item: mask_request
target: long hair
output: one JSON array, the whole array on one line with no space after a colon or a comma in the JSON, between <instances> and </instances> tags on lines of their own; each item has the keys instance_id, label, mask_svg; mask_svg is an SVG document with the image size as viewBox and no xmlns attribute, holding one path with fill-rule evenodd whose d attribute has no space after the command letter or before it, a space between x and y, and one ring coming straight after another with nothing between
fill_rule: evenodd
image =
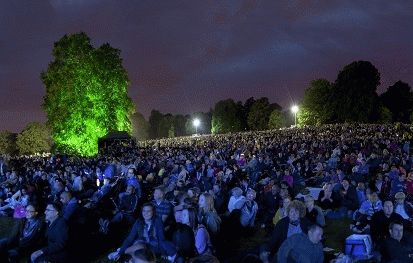
<instances>
[{"instance_id":1,"label":"long hair","mask_svg":"<svg viewBox=\"0 0 413 263\"><path fill-rule=\"evenodd\" d=\"M201 212L211 212L209 211L215 212L214 204L214 200L212 195L208 193L204 193L200 195L205 197L205 206L202 208L199 209L203 211Z\"/></svg>"}]
</instances>

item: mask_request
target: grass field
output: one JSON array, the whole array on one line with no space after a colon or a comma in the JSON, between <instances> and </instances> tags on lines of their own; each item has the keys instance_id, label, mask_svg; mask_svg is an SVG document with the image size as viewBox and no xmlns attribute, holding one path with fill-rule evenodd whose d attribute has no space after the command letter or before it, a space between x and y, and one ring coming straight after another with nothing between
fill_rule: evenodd
<instances>
[{"instance_id":1,"label":"grass field","mask_svg":"<svg viewBox=\"0 0 413 263\"><path fill-rule=\"evenodd\" d=\"M344 246L344 242L346 237L351 234L349 229L350 219L343 219L341 220L328 220L327 225L324 230L325 242L325 246L332 248L337 252L342 250ZM236 257L240 252L240 254L255 248L261 244L266 240L266 234L263 229L258 229L257 231L248 236L241 238L239 243L239 247L232 250L231 251L229 256ZM4 217L0 217L0 238L8 237L11 233L14 226L14 220L10 218ZM95 263L99 263L110 262L106 257L110 250L107 251L107 252L96 258L91 262ZM21 261L26 263L27 261Z\"/></svg>"}]
</instances>

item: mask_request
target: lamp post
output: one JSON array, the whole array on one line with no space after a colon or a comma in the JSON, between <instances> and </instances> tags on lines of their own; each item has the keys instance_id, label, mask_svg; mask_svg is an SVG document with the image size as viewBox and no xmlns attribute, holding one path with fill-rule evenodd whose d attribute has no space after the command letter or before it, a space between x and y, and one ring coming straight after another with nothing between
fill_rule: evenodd
<instances>
[{"instance_id":1,"label":"lamp post","mask_svg":"<svg viewBox=\"0 0 413 263\"><path fill-rule=\"evenodd\" d=\"M200 124L200 120L197 118L193 120L193 124L196 130L196 135L197 133L197 129Z\"/></svg>"},{"instance_id":2,"label":"lamp post","mask_svg":"<svg viewBox=\"0 0 413 263\"><path fill-rule=\"evenodd\" d=\"M291 110L294 114L294 126L296 126L297 122L297 117L296 119L297 115L298 110L299 112L299 107L297 105L293 105L291 108Z\"/></svg>"}]
</instances>

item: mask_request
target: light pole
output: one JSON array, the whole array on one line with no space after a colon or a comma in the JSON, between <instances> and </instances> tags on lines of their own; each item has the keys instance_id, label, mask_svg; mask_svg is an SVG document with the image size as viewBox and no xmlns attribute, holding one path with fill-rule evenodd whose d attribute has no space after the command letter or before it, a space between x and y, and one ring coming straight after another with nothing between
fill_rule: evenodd
<instances>
[{"instance_id":1,"label":"light pole","mask_svg":"<svg viewBox=\"0 0 413 263\"><path fill-rule=\"evenodd\" d=\"M291 108L291 110L294 114L294 126L296 126L297 122L297 117L296 119L297 115L298 110L299 112L299 107L297 105L293 105Z\"/></svg>"},{"instance_id":2,"label":"light pole","mask_svg":"<svg viewBox=\"0 0 413 263\"><path fill-rule=\"evenodd\" d=\"M197 118L193 120L193 124L196 130L196 133L194 134L197 134L197 129L200 124L200 120Z\"/></svg>"}]
</instances>

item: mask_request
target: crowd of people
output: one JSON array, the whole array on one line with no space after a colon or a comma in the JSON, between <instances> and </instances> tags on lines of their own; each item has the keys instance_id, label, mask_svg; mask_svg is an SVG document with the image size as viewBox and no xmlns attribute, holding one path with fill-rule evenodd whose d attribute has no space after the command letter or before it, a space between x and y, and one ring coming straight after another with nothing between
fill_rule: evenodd
<instances>
[{"instance_id":1,"label":"crowd of people","mask_svg":"<svg viewBox=\"0 0 413 263\"><path fill-rule=\"evenodd\" d=\"M324 262L323 230L328 223L340 222L344 218L352 219L349 228L356 234L370 234L373 241L374 258L379 261L413 262L413 230L412 226L413 206L413 157L410 151L410 143L413 132L408 125L339 124L322 126L192 137L172 138L135 143L113 142L104 153L92 158L55 155L33 157L17 156L0 158L0 215L15 218L16 231L0 240L0 257L16 263L22 258L28 258L33 262L86 262L111 249L108 260L126 262L154 262L160 259L171 262ZM240 238L252 236L258 228L267 232L267 239L243 251L238 250ZM309 189L320 189L315 196Z\"/></svg>"}]
</instances>

